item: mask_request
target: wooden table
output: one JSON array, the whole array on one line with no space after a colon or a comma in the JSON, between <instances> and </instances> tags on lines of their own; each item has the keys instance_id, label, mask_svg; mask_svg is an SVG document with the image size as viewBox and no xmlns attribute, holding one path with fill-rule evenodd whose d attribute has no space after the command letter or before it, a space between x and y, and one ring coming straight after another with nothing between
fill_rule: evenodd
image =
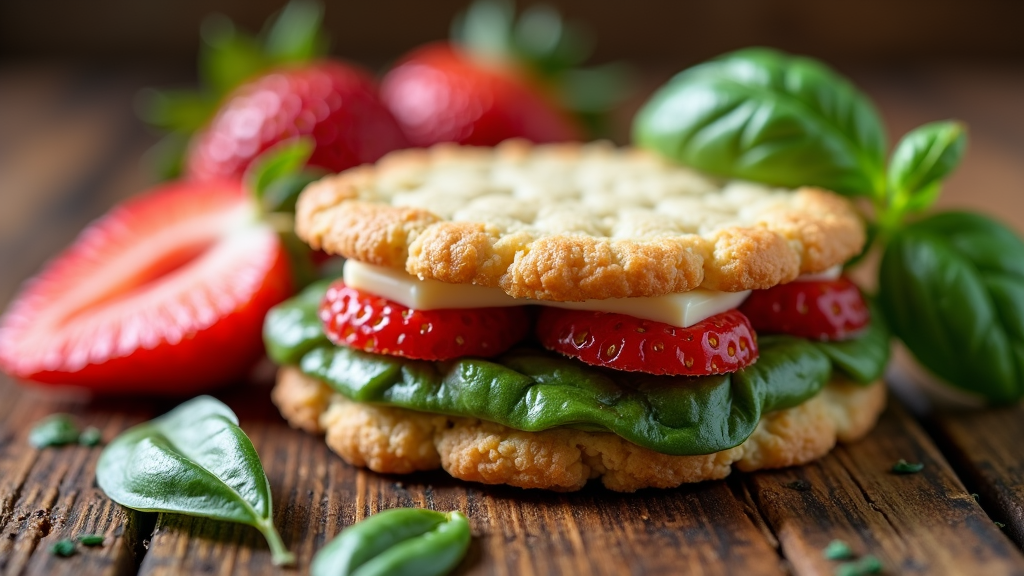
<instances>
[{"instance_id":1,"label":"wooden table","mask_svg":"<svg viewBox=\"0 0 1024 576\"><path fill-rule=\"evenodd\" d=\"M322 440L288 428L268 400L269 372L217 394L237 411L265 464L275 496L275 521L304 572L316 550L345 526L386 507L413 506L463 510L471 518L475 538L459 574L831 574L836 566L820 553L832 538L845 539L857 553L877 555L889 574L1024 574L1024 409L933 411L914 418L895 397L871 436L808 466L744 475L675 490L616 494L596 487L565 495L457 482L441 474L386 476L353 469L329 452ZM105 439L174 405L169 399L93 400L76 393L20 388L0 377L0 574L289 574L270 565L268 549L255 529L179 516L133 513L109 501L94 484L94 467L101 448L71 447L36 451L25 442L29 427L50 412L70 412L84 425L99 426ZM9 301L18 284L71 239L84 224L147 183L139 159L153 138L130 114L131 96L154 75L52 66L6 66L0 74L0 303ZM856 80L876 99L895 134L927 121L956 116L971 123L972 144L966 163L950 182L942 205L974 207L999 216L1024 231L1024 69L1005 67L956 66L852 72ZM105 534L103 547L84 549L72 558L58 558L47 551L54 542L84 533ZM893 475L889 469L900 458L926 465L919 475Z\"/></svg>"}]
</instances>

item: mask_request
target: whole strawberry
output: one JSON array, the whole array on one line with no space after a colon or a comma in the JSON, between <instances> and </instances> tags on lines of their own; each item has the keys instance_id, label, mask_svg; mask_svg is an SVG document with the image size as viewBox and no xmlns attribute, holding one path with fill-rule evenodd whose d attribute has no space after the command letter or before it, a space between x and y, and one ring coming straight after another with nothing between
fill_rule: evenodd
<instances>
[{"instance_id":1,"label":"whole strawberry","mask_svg":"<svg viewBox=\"0 0 1024 576\"><path fill-rule=\"evenodd\" d=\"M537 142L578 140L602 131L600 119L622 97L627 84L621 64L589 69L575 68L589 56L590 44L581 28L563 22L555 10L543 5L530 6L517 20L511 2L484 0L473 4L455 23L452 43L442 42L418 48L400 60L383 78L381 89L383 99L415 146L428 146L442 141L474 145L493 145L515 136Z\"/></svg>"},{"instance_id":2,"label":"whole strawberry","mask_svg":"<svg viewBox=\"0 0 1024 576\"><path fill-rule=\"evenodd\" d=\"M254 158L278 143L299 136L310 136L316 144L307 165L337 172L363 163L374 162L388 152L409 146L406 138L390 112L380 101L374 80L365 72L351 65L325 60L271 71L244 84L229 95L207 127L195 135L186 157L186 173L190 178L207 179L223 177L241 177Z\"/></svg>"},{"instance_id":3,"label":"whole strawberry","mask_svg":"<svg viewBox=\"0 0 1024 576\"><path fill-rule=\"evenodd\" d=\"M308 136L315 145L308 166L337 172L362 163L375 161L387 152L410 145L403 132L379 97L376 82L370 74L352 64L326 59L327 41L321 29L323 5L312 0L291 0L257 37L239 30L224 16L214 14L203 21L199 68L202 85L199 91L147 90L140 99L140 114L148 121L170 132L150 156L160 176L171 179L184 173L193 179L240 178L256 157L269 148L300 136Z\"/></svg>"}]
</instances>

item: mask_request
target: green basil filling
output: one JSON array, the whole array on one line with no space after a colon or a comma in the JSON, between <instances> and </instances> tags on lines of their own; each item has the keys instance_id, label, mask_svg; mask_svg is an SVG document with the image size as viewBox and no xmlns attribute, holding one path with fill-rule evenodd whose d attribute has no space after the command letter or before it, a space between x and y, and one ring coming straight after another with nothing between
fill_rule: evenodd
<instances>
[{"instance_id":1,"label":"green basil filling","mask_svg":"<svg viewBox=\"0 0 1024 576\"><path fill-rule=\"evenodd\" d=\"M758 362L736 373L703 377L655 376L596 368L540 349L521 347L492 360L469 358L445 362L427 362L373 354L331 344L321 332L317 309L327 283L319 283L269 312L264 332L269 356L279 364L297 364L303 372L321 380L351 400L428 412L493 421L518 430L537 431L558 427L611 432L641 446L670 455L708 454L741 444L754 430L762 414L796 406L820 391L836 368L855 382L868 383L880 377L888 356L888 338L882 323L876 321L862 337L841 343L821 343L788 336L760 336Z\"/></svg>"}]
</instances>

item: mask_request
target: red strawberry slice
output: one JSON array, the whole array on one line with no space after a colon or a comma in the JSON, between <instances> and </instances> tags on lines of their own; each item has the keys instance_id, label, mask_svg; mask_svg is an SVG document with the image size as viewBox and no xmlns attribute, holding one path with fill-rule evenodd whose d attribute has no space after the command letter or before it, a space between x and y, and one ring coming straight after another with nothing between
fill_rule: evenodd
<instances>
[{"instance_id":1,"label":"red strawberry slice","mask_svg":"<svg viewBox=\"0 0 1024 576\"><path fill-rule=\"evenodd\" d=\"M0 367L13 376L37 382L83 386L96 391L154 394L188 394L242 376L261 353L261 323L268 309L291 294L291 279L285 255L276 232L257 221L251 202L242 194L238 183L221 181L202 184L178 183L161 186L122 204L84 230L73 245L48 264L38 276L28 281L0 321Z\"/></svg>"},{"instance_id":2,"label":"red strawberry slice","mask_svg":"<svg viewBox=\"0 0 1024 576\"><path fill-rule=\"evenodd\" d=\"M320 61L268 72L239 87L228 96L207 128L193 138L185 169L191 178L201 180L222 177L241 177L251 162L265 150L285 140L299 136L311 136L316 144L308 165L336 172L364 163L374 162L388 152L409 146L404 133L378 96L376 83L368 73L352 65L331 61Z\"/></svg>"}]
</instances>

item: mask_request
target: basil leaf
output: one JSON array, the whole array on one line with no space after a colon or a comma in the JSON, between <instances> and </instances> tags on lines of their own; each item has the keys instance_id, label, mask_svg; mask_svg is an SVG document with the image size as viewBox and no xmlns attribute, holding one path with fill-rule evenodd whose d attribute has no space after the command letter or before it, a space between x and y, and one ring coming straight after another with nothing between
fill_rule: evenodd
<instances>
[{"instance_id":1,"label":"basil leaf","mask_svg":"<svg viewBox=\"0 0 1024 576\"><path fill-rule=\"evenodd\" d=\"M30 445L38 449L77 443L79 438L79 430L69 414L57 413L49 416L34 425L29 434L28 439Z\"/></svg>"},{"instance_id":2,"label":"basil leaf","mask_svg":"<svg viewBox=\"0 0 1024 576\"><path fill-rule=\"evenodd\" d=\"M269 542L275 565L294 564L294 555L287 551L273 524L271 490L257 453L242 430L234 413L220 401L203 395L179 406L165 415L127 430L111 442L101 453L97 466L96 478L99 485L112 500L126 507L147 512L172 512L246 524L257 528Z\"/></svg>"},{"instance_id":3,"label":"basil leaf","mask_svg":"<svg viewBox=\"0 0 1024 576\"><path fill-rule=\"evenodd\" d=\"M930 123L917 128L903 137L893 154L889 170L889 206L900 214L924 210L931 206L939 196L941 182L960 163L966 147L966 129L962 123L950 121Z\"/></svg>"},{"instance_id":4,"label":"basil leaf","mask_svg":"<svg viewBox=\"0 0 1024 576\"><path fill-rule=\"evenodd\" d=\"M883 256L880 273L881 305L891 328L924 366L959 388L979 394L994 403L1010 403L1024 397L1024 242L1005 226L978 214L948 211L915 223L898 232L890 241Z\"/></svg>"},{"instance_id":5,"label":"basil leaf","mask_svg":"<svg viewBox=\"0 0 1024 576\"><path fill-rule=\"evenodd\" d=\"M668 455L707 454L739 445L752 433L763 413L795 406L818 392L828 380L832 368L826 356L805 340L781 337L762 347L759 362L736 374L697 378L665 377L618 373L593 368L547 352L528 349L515 350L494 361L468 358L446 363L424 362L371 354L344 347L326 346L313 349L299 361L302 371L329 384L335 390L356 402L377 403L433 413L480 418L523 431L539 431L562 426L614 433L634 443Z\"/></svg>"},{"instance_id":6,"label":"basil leaf","mask_svg":"<svg viewBox=\"0 0 1024 576\"><path fill-rule=\"evenodd\" d=\"M331 280L325 280L312 284L298 295L271 309L265 318L263 331L265 344L268 357L277 364L297 364L306 353L316 347L332 345L324 334L318 314L318 309Z\"/></svg>"},{"instance_id":7,"label":"basil leaf","mask_svg":"<svg viewBox=\"0 0 1024 576\"><path fill-rule=\"evenodd\" d=\"M425 509L399 508L380 512L345 529L315 556L311 568L311 576L366 576L381 575L440 576L453 570L465 555L471 538L470 526L465 516L459 512L444 513Z\"/></svg>"},{"instance_id":8,"label":"basil leaf","mask_svg":"<svg viewBox=\"0 0 1024 576\"><path fill-rule=\"evenodd\" d=\"M636 116L633 127L633 140L639 146L652 149L673 160L715 175L756 181L786 187L816 185L849 195L881 195L885 189L884 157L886 140L883 125L871 102L847 80L818 61L761 48L739 50L681 72L653 95Z\"/></svg>"},{"instance_id":9,"label":"basil leaf","mask_svg":"<svg viewBox=\"0 0 1024 576\"><path fill-rule=\"evenodd\" d=\"M815 342L814 344L830 358L834 367L857 382L864 384L870 384L880 379L883 375L890 356L889 333L882 311L873 303L869 303L871 311L871 321L867 329L857 337L849 340L832 342Z\"/></svg>"}]
</instances>

